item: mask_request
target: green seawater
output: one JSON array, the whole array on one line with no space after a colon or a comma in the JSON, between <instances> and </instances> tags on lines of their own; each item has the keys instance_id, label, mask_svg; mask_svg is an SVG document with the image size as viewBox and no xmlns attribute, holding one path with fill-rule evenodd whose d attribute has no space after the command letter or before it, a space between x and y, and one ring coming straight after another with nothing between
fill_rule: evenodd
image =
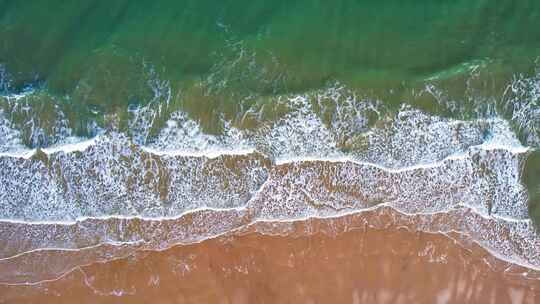
<instances>
[{"instance_id":1,"label":"green seawater","mask_svg":"<svg viewBox=\"0 0 540 304\"><path fill-rule=\"evenodd\" d=\"M252 92L262 95L304 91L322 87L329 81L339 81L352 87L381 94L391 88L411 87L426 80L447 80L465 75L472 66L487 66L491 69L489 81L497 81L517 72L528 72L540 52L540 4L534 1L264 1L122 1L54 1L0 1L0 60L14 76L13 86L18 90L32 82L45 82L48 90L58 95L69 95L78 99L72 103L100 106L105 110L131 102L144 102L145 92L140 89L142 74L140 65L144 61L153 65L163 79L170 80L175 89L191 86L209 75L218 64L237 58L240 46L245 53L244 65L252 64L246 57L253 56L260 70L265 69L264 82L251 75L220 75L235 79L227 88L239 94ZM249 66L239 66L224 73L235 74L249 73Z\"/></svg>"},{"instance_id":2,"label":"green seawater","mask_svg":"<svg viewBox=\"0 0 540 304\"><path fill-rule=\"evenodd\" d=\"M240 0L86 1L28 1L0 0L0 62L3 72L0 77L0 89L5 95L34 91L14 105L0 96L0 106L14 125L22 129L31 118L39 117L36 123L44 129L44 135L36 139L25 137L25 145L33 147L54 144L57 120L65 118L76 136L94 136L97 129L117 128L128 131L130 109L147 105L161 108L151 127L151 134L156 134L165 124L169 113L180 109L199 122L206 132L220 134L224 120L243 130L283 116L288 110L275 101L281 97L297 94L308 94L339 85L364 98L381 101L388 112L397 111L404 102L432 114L462 119L470 119L495 113L510 120L525 145L539 148L527 138L538 136L538 116L529 116L528 129L514 119L514 111L507 106L509 100L527 100L533 110L539 109L540 78L538 59L540 55L540 2L532 0L347 0L325 1ZM530 191L532 215L540 220L540 181L538 152L533 152L525 168L524 179ZM435 88L440 94L417 94L427 86ZM261 113L257 119L249 119L246 109L255 109ZM508 93L508 85L517 81L521 85L517 91ZM319 113L324 121L329 113Z\"/></svg>"}]
</instances>

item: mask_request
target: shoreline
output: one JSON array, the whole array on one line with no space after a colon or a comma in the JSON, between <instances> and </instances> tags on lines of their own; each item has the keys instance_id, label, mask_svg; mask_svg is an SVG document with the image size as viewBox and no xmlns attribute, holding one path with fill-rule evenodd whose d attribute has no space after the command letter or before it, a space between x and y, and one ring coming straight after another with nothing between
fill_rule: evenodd
<instances>
[{"instance_id":1,"label":"shoreline","mask_svg":"<svg viewBox=\"0 0 540 304\"><path fill-rule=\"evenodd\" d=\"M540 272L501 261L476 244L465 247L447 234L413 231L390 224L385 228L373 228L368 225L350 230L352 218L342 217L333 219L313 219L292 223L256 223L243 229L190 245L177 245L161 251L138 250L123 258L82 266L54 281L34 285L0 286L3 301L14 303L36 300L48 300L58 303L67 303L76 299L80 303L147 303L151 300L155 303L223 303L284 303L292 299L302 302L317 301L340 303L427 303L475 303L483 301L493 303L534 303L540 299ZM279 235L280 227L289 231L288 235ZM268 232L268 225L277 233L271 236Z\"/></svg>"}]
</instances>

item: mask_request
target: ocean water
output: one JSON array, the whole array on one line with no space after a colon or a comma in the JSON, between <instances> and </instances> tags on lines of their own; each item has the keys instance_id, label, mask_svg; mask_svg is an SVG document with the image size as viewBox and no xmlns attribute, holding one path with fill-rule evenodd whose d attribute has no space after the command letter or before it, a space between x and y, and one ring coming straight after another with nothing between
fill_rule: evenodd
<instances>
[{"instance_id":1,"label":"ocean water","mask_svg":"<svg viewBox=\"0 0 540 304\"><path fill-rule=\"evenodd\" d=\"M54 290L56 302L68 301L58 286L76 285L86 290L77 295L89 302L133 301L127 278L107 278L100 287L85 274L104 266L103 275L131 270L114 262L127 260L137 265L172 258L186 246L203 255L206 244L245 242L244 237L286 245L281 237L319 242L319 234L332 235L338 240L350 238L349 231L361 229L368 239L388 231L388 242L395 242L395 230L404 229L411 256L436 248L451 257L501 278L532 291L511 291L499 301L516 303L540 300L540 3L533 1L393 1L231 1L189 0L149 2L119 1L0 1L0 292L0 303L45 300ZM242 260L231 271L240 273L255 266ZM415 239L415 234L434 235L433 245ZM350 247L333 254L358 258ZM216 255L216 264L225 267L227 256ZM451 299L459 303L474 301L464 295ZM159 287L159 273L147 274ZM313 228L311 221L321 221L326 228ZM477 253L484 258L469 258L467 250ZM427 297L408 300L434 302ZM198 293L185 291L186 299Z\"/></svg>"}]
</instances>

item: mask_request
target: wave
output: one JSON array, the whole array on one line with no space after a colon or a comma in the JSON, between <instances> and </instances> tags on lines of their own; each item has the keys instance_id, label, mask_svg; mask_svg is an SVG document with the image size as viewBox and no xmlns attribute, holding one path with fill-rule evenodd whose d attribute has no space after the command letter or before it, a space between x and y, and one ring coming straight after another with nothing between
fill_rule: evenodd
<instances>
[{"instance_id":1,"label":"wave","mask_svg":"<svg viewBox=\"0 0 540 304\"><path fill-rule=\"evenodd\" d=\"M81 150L38 152L29 158L2 157L3 178L2 203L10 202L18 208L2 208L1 235L4 244L0 262L4 283L26 283L53 279L84 264L118 258L140 250L162 250L175 245L202 241L224 234L237 232L253 225L270 234L287 232L288 223L314 218L357 217L349 226L356 227L361 223L383 228L389 225L405 226L417 231L457 233L489 250L500 259L536 270L540 265L540 239L527 213L527 193L520 181L520 173L529 148L505 144L509 134L505 134L470 147L464 152L451 155L437 162L406 167L389 167L354 159L298 159L276 162L260 153L222 155L215 158L196 156L181 156L169 153L153 154L134 144L121 134L104 135ZM48 201L23 194L35 190L38 195L50 191L59 195ZM52 265L37 272L31 271L36 263L43 263L45 258ZM16 272L9 270L16 265L28 265L28 270ZM42 182L24 183L38 172L42 173L34 180ZM153 178L139 170L147 167ZM145 165L145 160L150 160L154 167Z\"/></svg>"},{"instance_id":2,"label":"wave","mask_svg":"<svg viewBox=\"0 0 540 304\"><path fill-rule=\"evenodd\" d=\"M515 141L507 141L508 133L496 134L484 142L469 147L462 152L451 154L436 162L404 166L374 162L354 155L340 161L313 161L314 158L297 158L289 161L279 160L275 161L261 153L214 155L212 159L205 156L188 156L184 153L156 153L134 144L122 134L111 133L95 140L71 146L59 154L57 149L40 150L25 158L2 156L0 197L3 203L0 218L15 220L40 221L53 221L72 220L82 217L95 217L111 215L154 217L171 217L194 208L227 208L245 206L262 187L276 187L281 195L288 196L287 188L303 187L292 201L302 202L304 194L316 201L328 202L328 207L341 208L337 204L350 207L387 202L410 204L438 199L437 205L419 207L418 210L428 211L451 207L459 202L478 208L483 212L522 218L526 216L526 193L519 179L524 160L529 150ZM316 188L324 190L315 197L307 194L307 189L317 192ZM415 187L423 187L426 191L413 191ZM286 201L281 201L277 206L286 207ZM309 208L297 207L306 212Z\"/></svg>"},{"instance_id":3,"label":"wave","mask_svg":"<svg viewBox=\"0 0 540 304\"><path fill-rule=\"evenodd\" d=\"M54 145L37 149L20 148L16 129L5 128L0 130L16 140L3 142L6 146L0 155L0 281L4 284L32 284L61 277L83 265L123 258L141 250L163 250L179 244L188 244L253 229L264 234L297 233L289 227L302 220L342 218L352 229L368 225L375 227L402 226L412 230L446 234L464 243L475 242L501 260L536 270L540 269L540 238L528 216L526 190L521 181L521 172L531 148L522 145L508 121L498 117L460 120L431 115L408 106L370 126L365 113L377 113L379 105L362 100L343 98L343 87L320 91L314 96L297 96L281 100L292 109L284 116L253 129L240 129L226 123L223 134L209 135L183 112L174 112L163 130L151 141L134 138L119 130L107 130L90 139L66 137ZM315 108L323 108L311 99L347 100L328 123L317 114Z\"/></svg>"}]
</instances>

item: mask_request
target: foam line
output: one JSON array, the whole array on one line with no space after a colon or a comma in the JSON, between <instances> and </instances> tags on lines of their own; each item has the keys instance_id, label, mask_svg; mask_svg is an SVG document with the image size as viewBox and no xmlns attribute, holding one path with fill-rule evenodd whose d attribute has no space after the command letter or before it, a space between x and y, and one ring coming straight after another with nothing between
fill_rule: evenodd
<instances>
[{"instance_id":1,"label":"foam line","mask_svg":"<svg viewBox=\"0 0 540 304\"><path fill-rule=\"evenodd\" d=\"M100 220L104 221L109 220L138 220L152 222L156 222L173 220L177 220L188 215L200 212L213 212L240 211L246 210L246 206L240 207L224 208L202 207L191 209L174 216L166 217L161 216L159 217L147 217L136 215L131 216L121 215L115 215L79 217L71 221L29 221L14 219L0 219L0 223L2 223L32 225L62 225L69 226L84 223L82 222L93 220Z\"/></svg>"}]
</instances>

